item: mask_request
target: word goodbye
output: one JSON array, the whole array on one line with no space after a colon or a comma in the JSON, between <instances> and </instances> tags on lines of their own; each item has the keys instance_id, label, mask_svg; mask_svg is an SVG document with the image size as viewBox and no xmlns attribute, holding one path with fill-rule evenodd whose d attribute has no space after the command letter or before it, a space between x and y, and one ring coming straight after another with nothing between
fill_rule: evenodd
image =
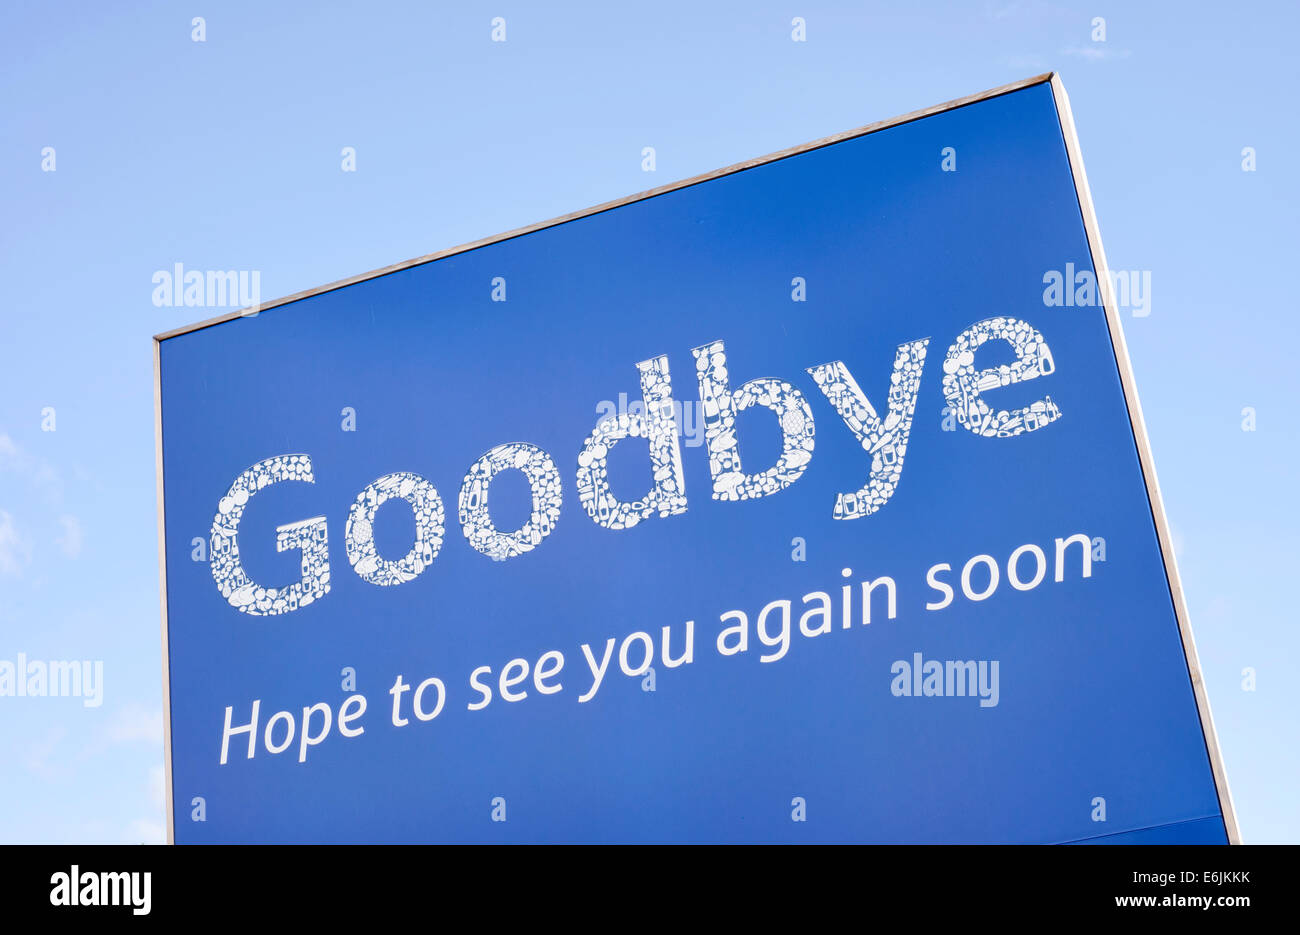
<instances>
[{"instance_id":1,"label":"word goodbye","mask_svg":"<svg viewBox=\"0 0 1300 935\"><path fill-rule=\"evenodd\" d=\"M775 378L756 378L732 390L723 341L693 348L714 500L733 501L766 497L796 483L811 462L815 436L814 416L805 395L789 383ZM667 356L638 363L643 405L600 420L577 454L576 485L580 502L594 523L613 530L629 529L648 517L685 513L687 502ZM255 492L280 481L314 482L310 455L286 454L263 460L239 475L220 502L211 529L211 572L224 598L241 612L257 615L283 614L307 605L329 593L330 570L326 517L322 515L276 528L276 550L301 549L301 580L284 587L264 587L250 580L241 562L237 536L242 513ZM494 447L470 466L459 491L458 516L462 531L472 548L499 561L534 550L553 530L561 512L562 476L547 451L523 441ZM979 436L1004 438L1040 429L1062 415L1049 396L1017 410L994 411L981 397L983 392L1052 373L1055 365L1043 336L1025 321L1000 316L977 323L956 337L943 362L943 394L957 423ZM833 518L846 521L875 513L892 497L901 476L929 339L924 338L899 345L890 376L886 413L881 417L842 361L807 368L814 382L871 459L868 479L859 490L836 494ZM419 474L400 472L383 476L364 488L351 507L345 530L346 555L355 573L372 584L389 587L411 581L429 567L443 545L444 503L434 486ZM737 437L737 414L757 404L775 414L782 437L782 452L770 468L753 474L743 469ZM653 479L649 490L636 501L621 500L613 493L608 475L609 449L630 437L648 443ZM518 530L503 532L494 527L487 504L492 478L506 469L522 472L531 490L531 517ZM392 561L379 555L373 537L377 510L391 498L405 501L415 513L415 540L406 556ZM978 372L974 367L975 351L988 340L1004 341L1014 349L1014 362Z\"/></svg>"}]
</instances>

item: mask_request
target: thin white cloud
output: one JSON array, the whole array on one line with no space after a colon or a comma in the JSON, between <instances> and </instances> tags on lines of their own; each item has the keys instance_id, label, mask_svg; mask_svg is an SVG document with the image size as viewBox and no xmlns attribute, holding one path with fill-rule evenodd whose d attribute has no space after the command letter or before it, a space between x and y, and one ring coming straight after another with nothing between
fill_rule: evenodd
<instances>
[{"instance_id":1,"label":"thin white cloud","mask_svg":"<svg viewBox=\"0 0 1300 935\"><path fill-rule=\"evenodd\" d=\"M1001 20L1013 15L1017 12L1018 4L1014 3L1002 5L989 3L985 4L984 11L985 18L996 20Z\"/></svg>"},{"instance_id":2,"label":"thin white cloud","mask_svg":"<svg viewBox=\"0 0 1300 935\"><path fill-rule=\"evenodd\" d=\"M1100 43L1087 46L1063 49L1062 54L1081 58L1087 61L1099 61L1126 58L1131 55L1131 51L1127 49L1116 49L1110 48Z\"/></svg>"},{"instance_id":3,"label":"thin white cloud","mask_svg":"<svg viewBox=\"0 0 1300 935\"><path fill-rule=\"evenodd\" d=\"M31 559L31 542L16 528L12 516L7 512L0 509L0 575L11 576L19 575Z\"/></svg>"},{"instance_id":4,"label":"thin white cloud","mask_svg":"<svg viewBox=\"0 0 1300 935\"><path fill-rule=\"evenodd\" d=\"M59 778L65 771L51 762L58 747L67 735L67 730L61 726L55 726L47 732L41 740L25 754L24 764L28 770L46 780Z\"/></svg>"},{"instance_id":5,"label":"thin white cloud","mask_svg":"<svg viewBox=\"0 0 1300 935\"><path fill-rule=\"evenodd\" d=\"M56 501L61 498L61 483L57 473L49 463L29 453L19 445L7 433L0 433L0 471L11 473L24 479L38 489L41 494L49 500Z\"/></svg>"},{"instance_id":6,"label":"thin white cloud","mask_svg":"<svg viewBox=\"0 0 1300 935\"><path fill-rule=\"evenodd\" d=\"M138 703L128 703L116 709L108 723L101 727L79 753L79 759L83 761L94 758L119 745L144 744L157 744L161 750L164 734L163 712Z\"/></svg>"},{"instance_id":7,"label":"thin white cloud","mask_svg":"<svg viewBox=\"0 0 1300 935\"><path fill-rule=\"evenodd\" d=\"M1073 13L1058 4L1044 0L1010 0L1010 2L985 2L982 13L986 19L997 21L1013 18L1022 21L1063 20L1072 17Z\"/></svg>"},{"instance_id":8,"label":"thin white cloud","mask_svg":"<svg viewBox=\"0 0 1300 935\"><path fill-rule=\"evenodd\" d=\"M83 542L83 535L80 523L76 516L66 514L59 517L59 523L63 529L62 535L58 536L55 541L65 555L71 558L77 557L81 553Z\"/></svg>"},{"instance_id":9,"label":"thin white cloud","mask_svg":"<svg viewBox=\"0 0 1300 935\"><path fill-rule=\"evenodd\" d=\"M18 498L25 508L18 523L8 511L0 510L0 576L17 576L30 563L34 550L34 542L44 547L52 540L67 557L76 557L82 549L85 538L77 516L65 513L52 517L63 505L63 487L58 473L49 462L27 451L6 433L0 433L0 473L6 494ZM31 508L42 501L53 510ZM51 530L52 524L58 529L57 534Z\"/></svg>"},{"instance_id":10,"label":"thin white cloud","mask_svg":"<svg viewBox=\"0 0 1300 935\"><path fill-rule=\"evenodd\" d=\"M1001 58L1001 64L1009 68L1014 68L1020 70L1045 70L1049 67L1046 59L1037 55L1012 55Z\"/></svg>"},{"instance_id":11,"label":"thin white cloud","mask_svg":"<svg viewBox=\"0 0 1300 935\"><path fill-rule=\"evenodd\" d=\"M106 729L106 740L112 744L142 742L156 742L161 744L164 732L163 716L161 710L149 708L139 704L128 704L121 708Z\"/></svg>"}]
</instances>

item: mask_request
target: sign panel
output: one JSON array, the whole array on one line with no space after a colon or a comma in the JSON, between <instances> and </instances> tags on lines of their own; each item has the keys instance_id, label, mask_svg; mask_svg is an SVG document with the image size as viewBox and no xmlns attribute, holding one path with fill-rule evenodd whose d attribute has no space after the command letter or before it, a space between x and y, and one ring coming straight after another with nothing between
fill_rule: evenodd
<instances>
[{"instance_id":1,"label":"sign panel","mask_svg":"<svg viewBox=\"0 0 1300 935\"><path fill-rule=\"evenodd\" d=\"M170 812L174 841L522 841L1229 842L1236 834L1068 108L1057 78L1045 76L157 338L156 343Z\"/></svg>"}]
</instances>

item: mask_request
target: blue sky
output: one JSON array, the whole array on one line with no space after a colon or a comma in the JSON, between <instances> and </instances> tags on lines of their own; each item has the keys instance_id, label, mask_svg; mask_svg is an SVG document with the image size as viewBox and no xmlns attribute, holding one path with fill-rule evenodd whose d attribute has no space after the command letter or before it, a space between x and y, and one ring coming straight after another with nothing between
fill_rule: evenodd
<instances>
[{"instance_id":1,"label":"blue sky","mask_svg":"<svg viewBox=\"0 0 1300 935\"><path fill-rule=\"evenodd\" d=\"M1238 818L1246 842L1300 841L1297 632L1289 581L1295 559L1298 327L1288 272L1294 267L1296 174L1286 168L1300 141L1290 112L1299 70L1291 39L1300 19L1293 3L1198 7L1184 3L726 3L722 4L93 4L7 5L0 17L0 267L5 291L0 334L0 658L103 660L104 704L87 708L79 698L0 698L0 841L148 841L162 838L162 730L151 335L207 316L204 309L155 307L152 274L173 268L260 270L262 298L274 298L1052 69L1060 71L1071 100L1111 267L1151 272L1150 315L1123 319ZM357 172L341 172L341 149L355 147ZM656 148L656 172L642 172L643 147ZM493 17L506 19L506 42L491 41ZM792 18L806 21L807 41L791 41ZM205 42L192 41L193 16L205 18ZM1256 171L1242 172L1243 148L1255 149ZM1105 17L1106 41L1093 41L1094 17ZM55 171L41 171L45 147L54 147ZM1255 670L1255 691L1242 690L1245 668ZM1246 407L1254 411L1255 431L1242 431Z\"/></svg>"}]
</instances>

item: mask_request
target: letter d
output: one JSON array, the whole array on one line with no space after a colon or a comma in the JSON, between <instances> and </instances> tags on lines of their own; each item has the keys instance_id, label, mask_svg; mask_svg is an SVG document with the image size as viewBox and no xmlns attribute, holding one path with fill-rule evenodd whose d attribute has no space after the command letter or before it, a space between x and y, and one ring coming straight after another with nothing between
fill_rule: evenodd
<instances>
[{"instance_id":1,"label":"letter d","mask_svg":"<svg viewBox=\"0 0 1300 935\"><path fill-rule=\"evenodd\" d=\"M581 503L594 522L609 529L626 529L657 513L662 517L685 512L687 507L667 356L661 356L637 364L643 393L644 415L623 413L600 420L578 454L577 487ZM612 492L608 477L608 453L614 445L628 436L645 437L649 446L654 484L642 499L633 502L619 501Z\"/></svg>"}]
</instances>

